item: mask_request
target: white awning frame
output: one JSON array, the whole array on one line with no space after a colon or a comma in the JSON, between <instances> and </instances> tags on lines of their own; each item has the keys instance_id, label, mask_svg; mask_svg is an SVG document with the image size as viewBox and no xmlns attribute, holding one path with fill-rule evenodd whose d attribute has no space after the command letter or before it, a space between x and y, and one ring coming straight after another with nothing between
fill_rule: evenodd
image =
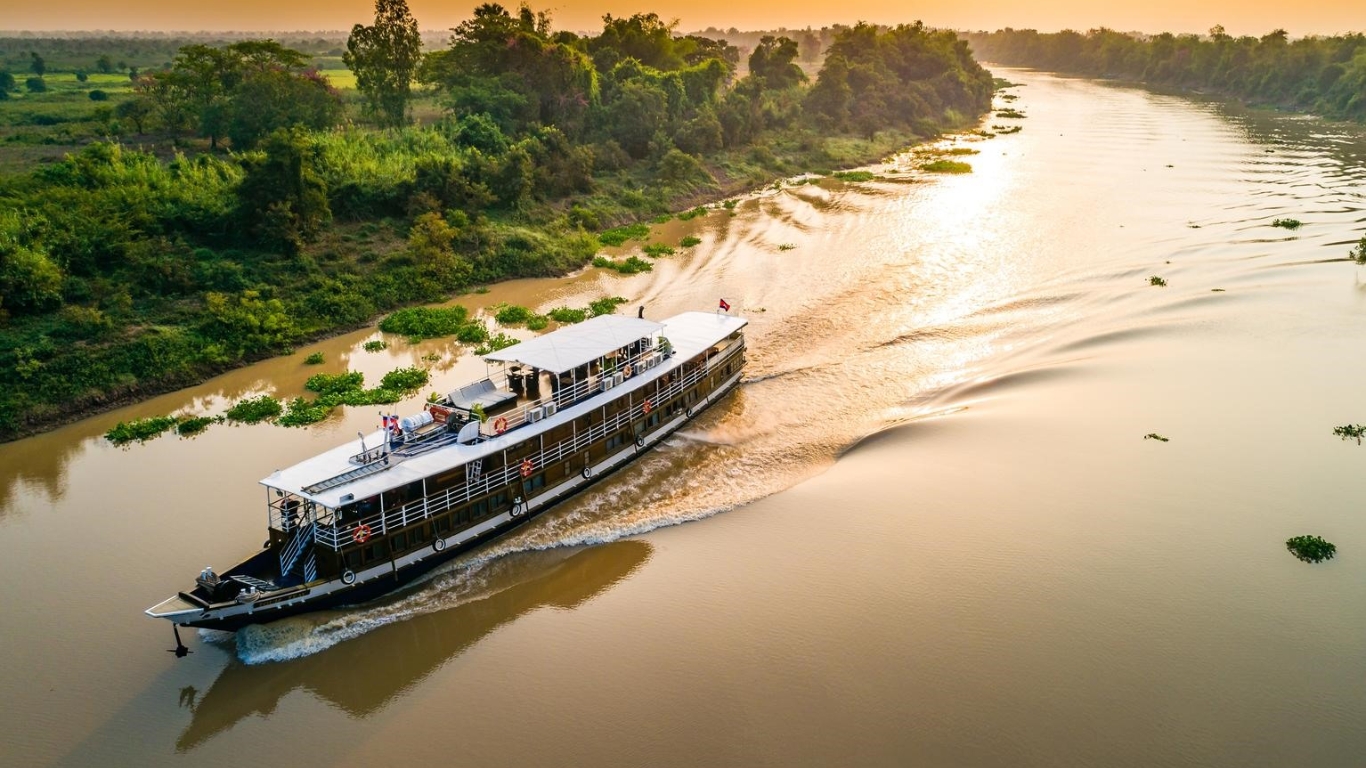
<instances>
[{"instance_id":1,"label":"white awning frame","mask_svg":"<svg viewBox=\"0 0 1366 768\"><path fill-rule=\"evenodd\" d=\"M531 339L484 356L485 363L519 364L559 374L597 360L642 339L653 339L664 326L649 320L612 315L604 315L591 318L579 324L561 328L550 334Z\"/></svg>"}]
</instances>

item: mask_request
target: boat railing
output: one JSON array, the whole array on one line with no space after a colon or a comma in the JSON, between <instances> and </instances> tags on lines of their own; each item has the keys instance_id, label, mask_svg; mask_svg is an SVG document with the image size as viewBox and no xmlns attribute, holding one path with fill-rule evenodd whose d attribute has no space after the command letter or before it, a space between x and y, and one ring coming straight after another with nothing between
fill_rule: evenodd
<instances>
[{"instance_id":1,"label":"boat railing","mask_svg":"<svg viewBox=\"0 0 1366 768\"><path fill-rule=\"evenodd\" d=\"M612 371L605 370L587 379L557 389L551 396L542 398L489 418L480 426L481 437L488 438L553 415L561 408L569 407L597 394L623 384L633 376L639 375L659 365L672 356L672 350L655 346L620 363ZM624 373L628 368L632 371L630 377Z\"/></svg>"},{"instance_id":2,"label":"boat railing","mask_svg":"<svg viewBox=\"0 0 1366 768\"><path fill-rule=\"evenodd\" d=\"M318 524L313 534L316 541L337 551L351 543L362 528L368 528L368 536L380 536L435 516L522 478L521 463L507 466L466 483L364 518L336 524ZM630 408L525 458L530 461L533 472L575 455L588 446L646 414L646 402L664 401L682 392L709 374L712 366L698 365L665 383L661 382L657 393L644 396L633 402ZM724 348L724 355L717 355L716 360L728 359L742 345L737 339Z\"/></svg>"}]
</instances>

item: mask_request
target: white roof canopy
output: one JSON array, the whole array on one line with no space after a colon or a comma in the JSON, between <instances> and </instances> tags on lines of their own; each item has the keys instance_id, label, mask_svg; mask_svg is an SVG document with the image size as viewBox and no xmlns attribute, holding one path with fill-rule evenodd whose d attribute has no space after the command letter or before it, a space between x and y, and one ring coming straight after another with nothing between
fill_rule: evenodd
<instances>
[{"instance_id":1,"label":"white roof canopy","mask_svg":"<svg viewBox=\"0 0 1366 768\"><path fill-rule=\"evenodd\" d=\"M611 315L604 315L591 318L580 324L564 327L553 332L486 355L483 359L488 362L517 363L556 373L561 373L595 360L643 338L648 338L663 328L662 324L642 319Z\"/></svg>"}]
</instances>

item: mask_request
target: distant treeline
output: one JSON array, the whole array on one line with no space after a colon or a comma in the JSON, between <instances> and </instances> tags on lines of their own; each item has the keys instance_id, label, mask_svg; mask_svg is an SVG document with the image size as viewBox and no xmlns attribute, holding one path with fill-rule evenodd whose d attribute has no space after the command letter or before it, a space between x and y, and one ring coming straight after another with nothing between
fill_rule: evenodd
<instances>
[{"instance_id":1,"label":"distant treeline","mask_svg":"<svg viewBox=\"0 0 1366 768\"><path fill-rule=\"evenodd\" d=\"M796 63L800 45L787 37L763 37L748 58L748 76L735 79L740 52L723 41L678 33L654 14L605 18L601 34L586 37L552 29L546 15L483 4L453 32L446 47L415 58L390 45L417 33L403 0L381 0L375 26L354 29L347 51L372 124L344 124L337 94L298 51L268 40L182 46L165 69L142 75L114 119L140 122L138 129L183 137L189 149L169 158L103 141L30 173L0 179L0 439L77 410L197 381L212 372L286 350L305 339L358 324L394 306L442 299L476 284L512 277L561 274L589 262L599 247L598 230L624 221L652 219L728 186L870 158L849 156L847 148L883 130L925 136L983 113L991 104L992 80L953 33L910 24L888 29L859 24L834 36L814 86ZM413 76L445 105L444 117L414 126L403 111Z\"/></svg>"},{"instance_id":2,"label":"distant treeline","mask_svg":"<svg viewBox=\"0 0 1366 768\"><path fill-rule=\"evenodd\" d=\"M1205 36L1164 33L1145 37L1098 28L1084 34L1070 30L1054 33L1010 29L965 34L975 53L985 60L1013 66L1026 66L1058 71L1199 89L1235 97L1250 103L1298 109L1334 118L1366 121L1366 34L1291 39L1283 29L1258 37L1229 35L1218 25Z\"/></svg>"}]
</instances>

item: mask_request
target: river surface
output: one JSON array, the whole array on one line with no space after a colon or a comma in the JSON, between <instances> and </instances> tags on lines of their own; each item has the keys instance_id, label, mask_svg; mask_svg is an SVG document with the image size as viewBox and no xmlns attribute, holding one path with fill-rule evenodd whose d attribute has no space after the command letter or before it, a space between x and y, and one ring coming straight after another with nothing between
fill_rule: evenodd
<instances>
[{"instance_id":1,"label":"river surface","mask_svg":"<svg viewBox=\"0 0 1366 768\"><path fill-rule=\"evenodd\" d=\"M975 150L970 175L927 176L916 154L889 158L873 183L789 185L745 197L734 211L656 227L654 241L703 240L630 279L592 269L563 281L515 281L460 300L475 309L506 301L547 309L617 293L656 318L726 300L751 322L745 384L660 449L512 537L378 603L226 634L185 632L192 656L174 659L169 628L141 611L187 585L206 564L224 569L264 540L264 493L256 480L379 424L375 408L350 408L309 429L216 425L200 436L115 448L100 437L116 421L169 412L215 413L244 395L301 393L307 353L325 352L324 370L361 369L371 382L400 364L432 366L435 388L451 389L483 371L479 359L443 340L363 352L373 329L339 337L156 399L0 447L0 764L28 765L909 766L1358 766L1366 762L1366 447L1334 438L1333 426L1366 421L1366 271L1345 258L1366 227L1366 138L1362 131L1303 117L1249 114L1219 104L1028 72L1007 71L1026 117L1019 134L945 141ZM1339 558L1317 566L1296 561L1283 541L1313 533L1339 544ZM1304 221L1295 232L1270 226L1280 216Z\"/></svg>"}]
</instances>

